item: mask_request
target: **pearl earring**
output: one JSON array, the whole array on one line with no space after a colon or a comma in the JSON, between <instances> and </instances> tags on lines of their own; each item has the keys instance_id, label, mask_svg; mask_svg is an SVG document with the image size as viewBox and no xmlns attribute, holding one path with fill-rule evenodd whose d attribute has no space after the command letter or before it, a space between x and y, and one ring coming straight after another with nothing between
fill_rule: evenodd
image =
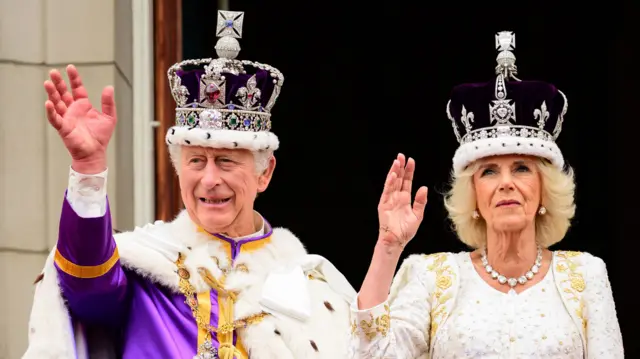
<instances>
[{"instance_id":1,"label":"pearl earring","mask_svg":"<svg viewBox=\"0 0 640 359\"><path fill-rule=\"evenodd\" d=\"M476 208L472 214L472 218L477 220L478 218L479 220L480 216L478 211Z\"/></svg>"},{"instance_id":2,"label":"pearl earring","mask_svg":"<svg viewBox=\"0 0 640 359\"><path fill-rule=\"evenodd\" d=\"M545 207L544 206L540 206L539 210L538 211L539 214L541 215L545 215L547 211Z\"/></svg>"}]
</instances>

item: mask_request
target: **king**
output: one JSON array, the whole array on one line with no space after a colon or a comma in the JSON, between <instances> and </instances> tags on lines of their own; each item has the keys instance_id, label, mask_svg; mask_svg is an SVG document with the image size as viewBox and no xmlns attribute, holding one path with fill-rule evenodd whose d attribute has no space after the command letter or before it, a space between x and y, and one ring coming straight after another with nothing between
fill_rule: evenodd
<instances>
[{"instance_id":1,"label":"king","mask_svg":"<svg viewBox=\"0 0 640 359\"><path fill-rule=\"evenodd\" d=\"M349 304L357 294L344 276L324 257L308 254L300 240L287 229L273 227L253 208L257 194L266 190L274 173L279 140L271 130L271 112L284 82L281 72L269 65L237 59L244 12L218 12L216 58L186 60L172 66L167 73L176 104L176 124L166 133L166 143L178 176L184 209L172 222L160 221L114 235L107 195L107 148L117 121L113 87L107 86L102 94L100 111L91 105L77 69L70 64L67 68L71 91L55 69L44 86L49 97L45 104L48 119L72 157L68 186L62 205L58 243L48 258L36 288L29 326L29 345L23 359L72 358L126 358L292 359L301 358L334 359L346 358L349 323Z\"/></svg>"}]
</instances>

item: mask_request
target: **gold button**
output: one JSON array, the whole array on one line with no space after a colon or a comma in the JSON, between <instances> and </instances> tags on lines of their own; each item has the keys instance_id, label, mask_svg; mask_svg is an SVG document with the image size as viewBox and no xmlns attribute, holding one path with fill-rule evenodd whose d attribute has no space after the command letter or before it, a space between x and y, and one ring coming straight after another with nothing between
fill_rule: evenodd
<instances>
[{"instance_id":1,"label":"gold button","mask_svg":"<svg viewBox=\"0 0 640 359\"><path fill-rule=\"evenodd\" d=\"M546 334L545 336L544 334L542 337L543 340L546 340L547 338Z\"/></svg>"},{"instance_id":2,"label":"gold button","mask_svg":"<svg viewBox=\"0 0 640 359\"><path fill-rule=\"evenodd\" d=\"M510 340L511 342L515 342L516 339L513 337L511 337Z\"/></svg>"},{"instance_id":3,"label":"gold button","mask_svg":"<svg viewBox=\"0 0 640 359\"><path fill-rule=\"evenodd\" d=\"M190 273L184 268L179 268L178 271L178 275L183 279L187 279L187 281L190 277Z\"/></svg>"}]
</instances>

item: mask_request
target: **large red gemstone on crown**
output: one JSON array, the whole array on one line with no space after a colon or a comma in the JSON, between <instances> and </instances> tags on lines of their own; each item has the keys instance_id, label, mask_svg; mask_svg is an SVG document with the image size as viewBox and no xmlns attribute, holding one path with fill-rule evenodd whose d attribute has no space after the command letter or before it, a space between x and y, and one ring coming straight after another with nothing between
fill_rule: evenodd
<instances>
[{"instance_id":1,"label":"large red gemstone on crown","mask_svg":"<svg viewBox=\"0 0 640 359\"><path fill-rule=\"evenodd\" d=\"M210 103L214 103L219 99L220 95L221 94L219 88L214 84L212 83L206 86L205 93L207 99Z\"/></svg>"}]
</instances>

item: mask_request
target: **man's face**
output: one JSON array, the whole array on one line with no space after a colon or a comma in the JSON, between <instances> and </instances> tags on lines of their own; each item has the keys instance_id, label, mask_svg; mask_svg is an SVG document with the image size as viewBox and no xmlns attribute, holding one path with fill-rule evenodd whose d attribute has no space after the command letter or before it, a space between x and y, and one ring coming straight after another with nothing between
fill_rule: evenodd
<instances>
[{"instance_id":1,"label":"man's face","mask_svg":"<svg viewBox=\"0 0 640 359\"><path fill-rule=\"evenodd\" d=\"M253 206L257 193L266 190L275 167L275 158L271 157L266 170L261 173L257 173L254 157L251 151L242 149L218 149L203 147L183 146L181 152L180 170L179 180L183 202L190 216L195 223L210 233L227 233L244 232L245 226L250 232L253 227Z\"/></svg>"}]
</instances>

